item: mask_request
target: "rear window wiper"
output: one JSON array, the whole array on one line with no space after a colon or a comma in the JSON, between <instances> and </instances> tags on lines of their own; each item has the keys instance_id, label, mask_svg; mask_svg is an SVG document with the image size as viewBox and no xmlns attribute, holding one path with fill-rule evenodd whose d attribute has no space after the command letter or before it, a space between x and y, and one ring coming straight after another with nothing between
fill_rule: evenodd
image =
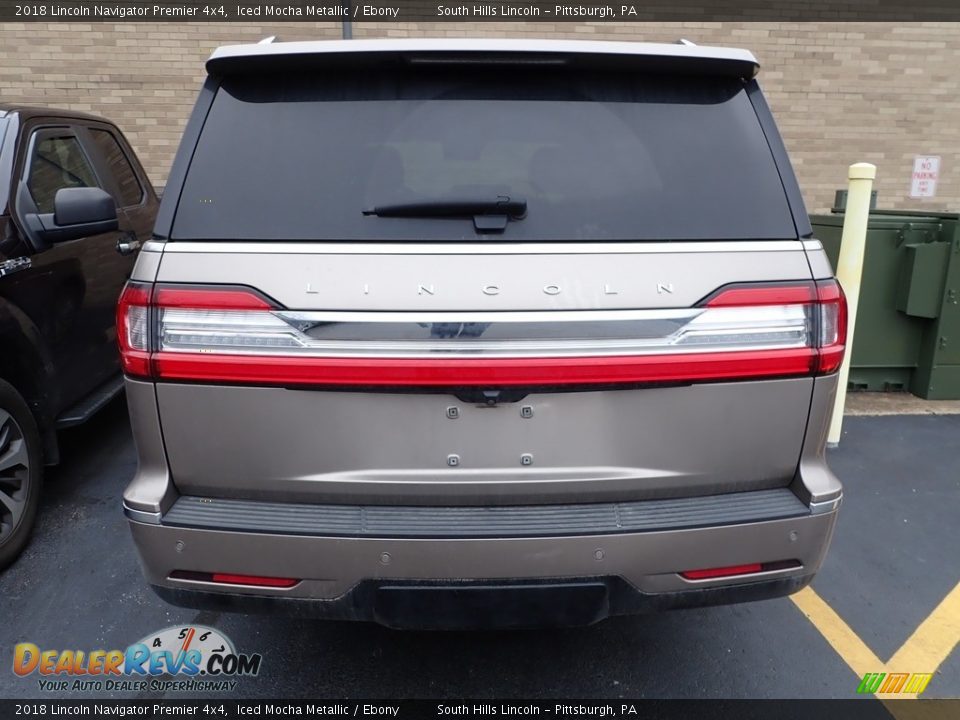
<instances>
[{"instance_id":1,"label":"rear window wiper","mask_svg":"<svg viewBox=\"0 0 960 720\"><path fill-rule=\"evenodd\" d=\"M501 195L491 199L452 198L432 200L424 200L375 206L362 211L364 215L372 215L380 217L459 218L472 218L477 232L503 232L510 220L520 220L526 215L527 202L523 199Z\"/></svg>"}]
</instances>

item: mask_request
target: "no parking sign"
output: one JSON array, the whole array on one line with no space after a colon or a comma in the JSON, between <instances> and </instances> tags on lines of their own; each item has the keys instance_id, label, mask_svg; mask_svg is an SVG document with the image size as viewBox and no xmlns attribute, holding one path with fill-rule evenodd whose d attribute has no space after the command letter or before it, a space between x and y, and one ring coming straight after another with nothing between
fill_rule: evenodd
<instances>
[{"instance_id":1,"label":"no parking sign","mask_svg":"<svg viewBox=\"0 0 960 720\"><path fill-rule=\"evenodd\" d=\"M910 198L932 198L936 196L936 189L940 167L940 156L916 156L914 162Z\"/></svg>"}]
</instances>

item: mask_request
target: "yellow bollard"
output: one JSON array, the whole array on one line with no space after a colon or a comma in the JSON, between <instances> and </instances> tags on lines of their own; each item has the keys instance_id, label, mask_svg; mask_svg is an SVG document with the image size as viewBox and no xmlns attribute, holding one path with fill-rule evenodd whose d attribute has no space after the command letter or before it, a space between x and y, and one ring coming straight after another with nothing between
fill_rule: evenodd
<instances>
[{"instance_id":1,"label":"yellow bollard","mask_svg":"<svg viewBox=\"0 0 960 720\"><path fill-rule=\"evenodd\" d=\"M868 163L857 163L850 166L848 173L849 185L836 276L846 295L848 311L848 318L845 355L839 372L838 387L828 437L828 445L834 447L839 444L846 397L861 280L873 181L876 175L876 166Z\"/></svg>"}]
</instances>

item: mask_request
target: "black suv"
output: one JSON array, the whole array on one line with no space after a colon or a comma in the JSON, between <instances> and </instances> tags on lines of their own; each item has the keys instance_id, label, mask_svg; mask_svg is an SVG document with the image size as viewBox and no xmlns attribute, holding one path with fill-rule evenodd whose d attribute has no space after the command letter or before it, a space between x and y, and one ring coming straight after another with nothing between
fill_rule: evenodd
<instances>
[{"instance_id":1,"label":"black suv","mask_svg":"<svg viewBox=\"0 0 960 720\"><path fill-rule=\"evenodd\" d=\"M0 569L10 563L25 545L37 511L43 466L58 462L57 429L84 422L122 389L114 317L115 302L132 268L139 245L150 236L158 204L157 196L132 150L116 126L103 118L65 111L0 105Z\"/></svg>"}]
</instances>

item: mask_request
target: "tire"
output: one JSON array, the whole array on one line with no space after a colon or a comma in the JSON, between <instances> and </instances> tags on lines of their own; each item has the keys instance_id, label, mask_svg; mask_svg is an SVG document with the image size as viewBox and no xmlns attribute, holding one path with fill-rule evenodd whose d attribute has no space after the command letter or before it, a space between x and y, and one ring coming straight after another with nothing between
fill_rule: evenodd
<instances>
[{"instance_id":1,"label":"tire","mask_svg":"<svg viewBox=\"0 0 960 720\"><path fill-rule=\"evenodd\" d=\"M10 384L0 380L0 570L4 569L16 559L28 541L35 521L41 492L43 467L41 440L35 419L24 399Z\"/></svg>"}]
</instances>

